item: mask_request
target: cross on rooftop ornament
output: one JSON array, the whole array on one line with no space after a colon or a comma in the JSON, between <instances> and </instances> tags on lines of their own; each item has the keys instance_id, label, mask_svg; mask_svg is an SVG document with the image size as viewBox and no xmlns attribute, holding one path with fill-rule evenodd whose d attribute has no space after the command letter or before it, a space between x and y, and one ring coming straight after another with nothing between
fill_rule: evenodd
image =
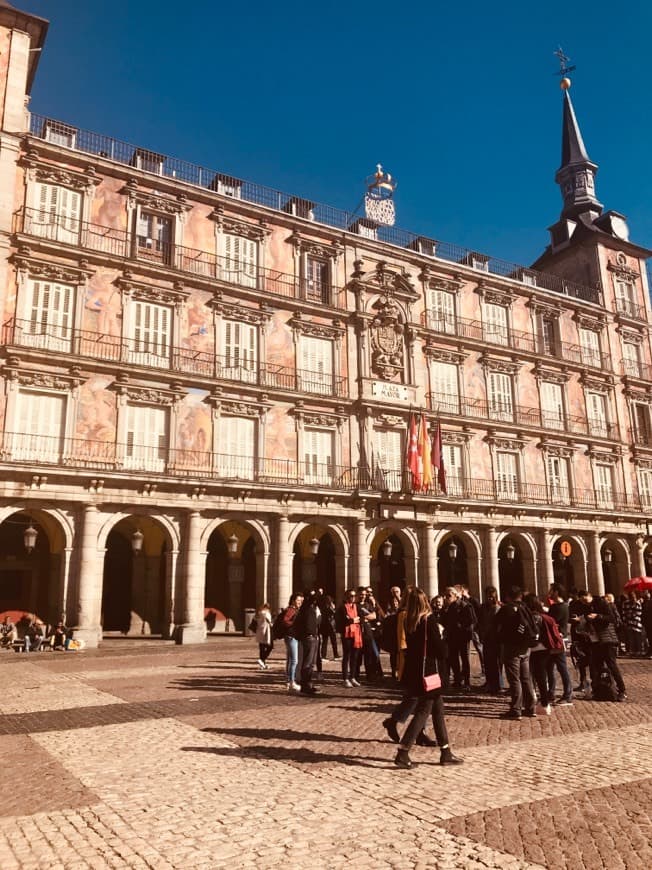
<instances>
[{"instance_id":1,"label":"cross on rooftop ornament","mask_svg":"<svg viewBox=\"0 0 652 870\"><path fill-rule=\"evenodd\" d=\"M558 72L554 73L554 75L558 75L562 78L566 78L567 74L577 69L575 65L569 66L568 64L571 59L565 54L560 46L553 54L558 58L560 64L560 68Z\"/></svg>"}]
</instances>

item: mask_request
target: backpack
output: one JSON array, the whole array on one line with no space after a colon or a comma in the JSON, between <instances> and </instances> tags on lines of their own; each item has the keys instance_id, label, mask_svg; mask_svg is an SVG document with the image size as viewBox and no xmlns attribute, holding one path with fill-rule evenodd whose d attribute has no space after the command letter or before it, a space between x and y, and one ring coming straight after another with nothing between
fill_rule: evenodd
<instances>
[{"instance_id":1,"label":"backpack","mask_svg":"<svg viewBox=\"0 0 652 870\"><path fill-rule=\"evenodd\" d=\"M600 701L615 701L617 696L616 688L611 673L603 666L593 688L593 700Z\"/></svg>"},{"instance_id":2,"label":"backpack","mask_svg":"<svg viewBox=\"0 0 652 870\"><path fill-rule=\"evenodd\" d=\"M544 647L554 653L562 652L564 649L564 641L557 624L553 618L546 614L542 614L542 623L539 638Z\"/></svg>"},{"instance_id":3,"label":"backpack","mask_svg":"<svg viewBox=\"0 0 652 870\"><path fill-rule=\"evenodd\" d=\"M539 632L536 627L532 613L525 605L520 602L504 606L512 608L512 615L507 626L502 627L501 636L501 642L513 645L517 647L522 647L531 648L537 645L539 641Z\"/></svg>"},{"instance_id":4,"label":"backpack","mask_svg":"<svg viewBox=\"0 0 652 870\"><path fill-rule=\"evenodd\" d=\"M287 609L281 609L275 618L272 627L272 635L273 639L278 640L285 638L288 632L288 626L285 620L285 614Z\"/></svg>"}]
</instances>

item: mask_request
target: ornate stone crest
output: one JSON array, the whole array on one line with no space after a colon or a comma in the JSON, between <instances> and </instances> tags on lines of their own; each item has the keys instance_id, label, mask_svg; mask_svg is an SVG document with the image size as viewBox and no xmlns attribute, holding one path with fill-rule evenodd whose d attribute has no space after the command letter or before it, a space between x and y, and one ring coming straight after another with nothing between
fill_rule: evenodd
<instances>
[{"instance_id":1,"label":"ornate stone crest","mask_svg":"<svg viewBox=\"0 0 652 870\"><path fill-rule=\"evenodd\" d=\"M404 319L399 306L392 297L384 295L379 297L372 307L377 312L369 327L372 354L371 363L371 370L380 378L386 380L400 380L404 370L404 334L405 330Z\"/></svg>"}]
</instances>

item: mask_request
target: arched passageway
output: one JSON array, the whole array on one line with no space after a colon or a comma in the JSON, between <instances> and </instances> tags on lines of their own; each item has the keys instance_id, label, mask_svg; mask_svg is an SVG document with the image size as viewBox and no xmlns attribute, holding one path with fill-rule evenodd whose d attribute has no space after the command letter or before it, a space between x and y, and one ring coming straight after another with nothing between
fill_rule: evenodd
<instances>
[{"instance_id":1,"label":"arched passageway","mask_svg":"<svg viewBox=\"0 0 652 870\"><path fill-rule=\"evenodd\" d=\"M376 593L382 607L386 607L389 601L390 589L395 586L403 590L406 584L405 550L400 536L396 534L390 534L378 548L377 555L377 588Z\"/></svg>"},{"instance_id":2,"label":"arched passageway","mask_svg":"<svg viewBox=\"0 0 652 870\"><path fill-rule=\"evenodd\" d=\"M299 591L321 588L327 594L335 599L337 587L337 574L336 549L333 536L327 527L311 524L303 529L294 542L293 551L293 591Z\"/></svg>"},{"instance_id":3,"label":"arched passageway","mask_svg":"<svg viewBox=\"0 0 652 870\"><path fill-rule=\"evenodd\" d=\"M166 621L165 609L166 567L166 536L162 526L150 517L138 517L132 516L123 519L112 528L107 537L104 564L102 594L102 629L104 635L118 632L124 635L163 635Z\"/></svg>"},{"instance_id":4,"label":"arched passageway","mask_svg":"<svg viewBox=\"0 0 652 870\"><path fill-rule=\"evenodd\" d=\"M0 611L20 611L37 614L45 623L52 623L60 617L57 608L59 601L60 562L61 554L54 551L53 530L47 528L53 524L46 516L19 511L7 517L0 525Z\"/></svg>"},{"instance_id":5,"label":"arched passageway","mask_svg":"<svg viewBox=\"0 0 652 870\"><path fill-rule=\"evenodd\" d=\"M450 535L441 542L438 548L438 593L442 595L446 587L458 585L469 585L468 574L468 561L467 552L464 540L460 536Z\"/></svg>"},{"instance_id":6,"label":"arched passageway","mask_svg":"<svg viewBox=\"0 0 652 870\"><path fill-rule=\"evenodd\" d=\"M205 615L208 630L218 632L242 631L244 624L244 609L254 609L263 602L257 601L257 574L256 543L249 528L243 524L231 521L227 521L213 530L208 540L206 562L204 603Z\"/></svg>"}]
</instances>

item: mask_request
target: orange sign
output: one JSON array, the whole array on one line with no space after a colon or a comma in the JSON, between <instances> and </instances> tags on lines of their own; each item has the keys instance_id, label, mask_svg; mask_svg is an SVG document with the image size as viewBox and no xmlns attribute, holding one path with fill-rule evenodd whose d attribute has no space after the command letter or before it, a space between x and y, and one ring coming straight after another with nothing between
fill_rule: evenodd
<instances>
[{"instance_id":1,"label":"orange sign","mask_svg":"<svg viewBox=\"0 0 652 870\"><path fill-rule=\"evenodd\" d=\"M571 555L572 549L570 542L566 541L563 541L560 546L560 551L563 556L567 557Z\"/></svg>"}]
</instances>

